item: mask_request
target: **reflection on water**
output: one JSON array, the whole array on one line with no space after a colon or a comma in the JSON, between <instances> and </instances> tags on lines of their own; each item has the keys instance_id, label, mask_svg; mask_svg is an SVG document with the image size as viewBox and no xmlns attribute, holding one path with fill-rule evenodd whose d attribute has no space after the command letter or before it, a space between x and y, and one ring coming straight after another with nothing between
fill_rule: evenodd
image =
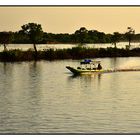
<instances>
[{"instance_id":1,"label":"reflection on water","mask_svg":"<svg viewBox=\"0 0 140 140\"><path fill-rule=\"evenodd\" d=\"M140 112L139 108L140 104L139 100L140 100L139 88L140 71L134 72L107 73L88 75L74 76L65 69L65 65L78 66L79 61L66 60L64 61L53 61L51 62L47 61L31 62L9 63L0 63L0 115L0 133L129 133L140 132ZM131 59L137 63L135 64L139 66L140 58L134 57L136 58L105 58L101 59L103 67L108 68L118 68L127 62L129 63Z\"/></svg>"},{"instance_id":2,"label":"reflection on water","mask_svg":"<svg viewBox=\"0 0 140 140\"><path fill-rule=\"evenodd\" d=\"M118 67L119 61L115 56L114 58L110 59L111 67L116 69Z\"/></svg>"},{"instance_id":3,"label":"reflection on water","mask_svg":"<svg viewBox=\"0 0 140 140\"><path fill-rule=\"evenodd\" d=\"M95 74L90 74L76 75L72 75L68 76L68 80L70 81L71 80L72 81L74 79L79 79L80 81L84 81L86 85L91 83L94 82L98 82L96 83L100 84L102 73L93 73Z\"/></svg>"}]
</instances>

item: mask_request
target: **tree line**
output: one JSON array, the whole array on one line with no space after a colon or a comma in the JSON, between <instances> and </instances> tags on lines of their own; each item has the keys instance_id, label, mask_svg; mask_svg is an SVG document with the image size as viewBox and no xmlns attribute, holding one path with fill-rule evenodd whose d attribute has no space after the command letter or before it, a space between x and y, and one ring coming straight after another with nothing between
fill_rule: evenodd
<instances>
[{"instance_id":1,"label":"tree line","mask_svg":"<svg viewBox=\"0 0 140 140\"><path fill-rule=\"evenodd\" d=\"M37 59L38 55L36 44L56 43L75 43L79 44L90 43L113 43L115 48L117 47L117 43L120 41L128 41L129 43L127 47L127 49L130 49L132 40L133 41L139 41L140 39L140 34L135 34L135 30L131 27L128 27L126 32L124 34L118 33L120 32L115 32L112 34L105 34L104 32L100 32L96 30L87 30L85 27L81 27L78 31L77 29L73 34L57 34L44 32L42 28L41 24L33 23L29 23L22 25L20 30L16 32L0 32L0 45L1 43L4 47L4 51L7 51L7 47L6 49L7 44L13 43L16 44L20 43L25 44L29 43L33 44L34 52L35 59Z\"/></svg>"},{"instance_id":2,"label":"tree line","mask_svg":"<svg viewBox=\"0 0 140 140\"><path fill-rule=\"evenodd\" d=\"M128 27L125 33L114 32L113 34L105 34L104 32L100 32L96 30L88 30L84 27L82 27L71 34L65 33L61 33L57 34L44 32L41 26L41 24L33 23L28 23L26 24L21 26L21 30L15 32L9 31L11 32L0 32L0 44L6 44L10 43L19 44L29 44L35 42L38 44L63 43L82 43L114 43L115 48L117 43L117 42L124 41L129 41L129 47L132 40L135 41L140 41L140 34L135 34L135 32L133 28L132 27Z\"/></svg>"}]
</instances>

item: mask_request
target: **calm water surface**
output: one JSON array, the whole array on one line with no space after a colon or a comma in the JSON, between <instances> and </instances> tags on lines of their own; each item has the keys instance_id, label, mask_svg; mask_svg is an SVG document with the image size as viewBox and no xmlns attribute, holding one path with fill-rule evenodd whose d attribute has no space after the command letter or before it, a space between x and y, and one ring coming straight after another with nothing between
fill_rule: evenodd
<instances>
[{"instance_id":1,"label":"calm water surface","mask_svg":"<svg viewBox=\"0 0 140 140\"><path fill-rule=\"evenodd\" d=\"M65 67L67 65L78 66L80 60L66 60L62 61L51 61L53 62L46 61L32 62L10 63L0 63L0 133L140 133L140 72L121 72L101 74L97 74L74 77ZM140 58L136 57L130 57L128 58L105 58L101 59L104 68L124 68L133 67L140 68Z\"/></svg>"}]
</instances>

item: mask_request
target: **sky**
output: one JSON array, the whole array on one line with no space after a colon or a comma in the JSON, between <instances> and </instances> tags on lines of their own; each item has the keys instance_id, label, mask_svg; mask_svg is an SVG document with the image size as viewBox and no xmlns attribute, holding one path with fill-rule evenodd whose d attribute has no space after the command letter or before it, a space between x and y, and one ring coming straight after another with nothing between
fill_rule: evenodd
<instances>
[{"instance_id":1,"label":"sky","mask_svg":"<svg viewBox=\"0 0 140 140\"><path fill-rule=\"evenodd\" d=\"M36 23L41 24L44 32L59 33L73 33L81 27L86 27L86 29L91 30L96 30L101 31L107 33L112 33L117 31L121 33L123 33L127 31L127 27L131 26L134 30L135 28L136 33L140 33L140 7L96 7L92 6L88 7L85 6L81 7L75 7L77 6L71 7L70 6L64 7L49 7L45 6L41 7L24 7L20 6L22 7L0 7L0 31L16 31L20 30L22 25L32 22Z\"/></svg>"}]
</instances>

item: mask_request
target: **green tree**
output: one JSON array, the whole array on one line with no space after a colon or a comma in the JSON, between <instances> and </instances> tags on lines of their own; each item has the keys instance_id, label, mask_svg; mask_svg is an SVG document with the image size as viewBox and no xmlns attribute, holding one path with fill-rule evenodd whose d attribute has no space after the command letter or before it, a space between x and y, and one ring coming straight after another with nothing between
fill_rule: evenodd
<instances>
[{"instance_id":1,"label":"green tree","mask_svg":"<svg viewBox=\"0 0 140 140\"><path fill-rule=\"evenodd\" d=\"M7 47L6 47L10 42L11 44L12 38L12 32L0 32L0 45L1 43L4 47L4 51L7 51Z\"/></svg>"},{"instance_id":2,"label":"green tree","mask_svg":"<svg viewBox=\"0 0 140 140\"><path fill-rule=\"evenodd\" d=\"M82 44L83 43L87 43L88 34L88 30L84 27L79 28L81 29L75 31L75 35L76 39L77 42Z\"/></svg>"},{"instance_id":3,"label":"green tree","mask_svg":"<svg viewBox=\"0 0 140 140\"><path fill-rule=\"evenodd\" d=\"M135 32L135 30L131 27L127 27L127 32L125 34L126 38L129 42L129 45L127 46L128 48L129 50L131 46L131 42L134 36Z\"/></svg>"},{"instance_id":4,"label":"green tree","mask_svg":"<svg viewBox=\"0 0 140 140\"><path fill-rule=\"evenodd\" d=\"M30 23L26 24L20 27L22 28L21 32L28 36L30 40L33 45L35 52L35 56L37 59L37 51L36 44L40 42L42 40L43 36L43 31L41 25L42 24L33 23Z\"/></svg>"},{"instance_id":5,"label":"green tree","mask_svg":"<svg viewBox=\"0 0 140 140\"><path fill-rule=\"evenodd\" d=\"M29 38L26 34L22 34L24 33L20 31L16 31L18 32L13 33L13 38L12 43L17 44L18 43L25 44L29 43L27 44L31 43L31 42Z\"/></svg>"},{"instance_id":6,"label":"green tree","mask_svg":"<svg viewBox=\"0 0 140 140\"><path fill-rule=\"evenodd\" d=\"M118 41L119 42L120 41L120 37L121 37L120 33L116 32L114 32L111 38L111 42L113 43L115 48L118 46L116 45Z\"/></svg>"},{"instance_id":7,"label":"green tree","mask_svg":"<svg viewBox=\"0 0 140 140\"><path fill-rule=\"evenodd\" d=\"M98 41L98 35L97 37L98 31L94 30L90 30L89 29L88 34L90 41L90 43L97 43Z\"/></svg>"}]
</instances>

